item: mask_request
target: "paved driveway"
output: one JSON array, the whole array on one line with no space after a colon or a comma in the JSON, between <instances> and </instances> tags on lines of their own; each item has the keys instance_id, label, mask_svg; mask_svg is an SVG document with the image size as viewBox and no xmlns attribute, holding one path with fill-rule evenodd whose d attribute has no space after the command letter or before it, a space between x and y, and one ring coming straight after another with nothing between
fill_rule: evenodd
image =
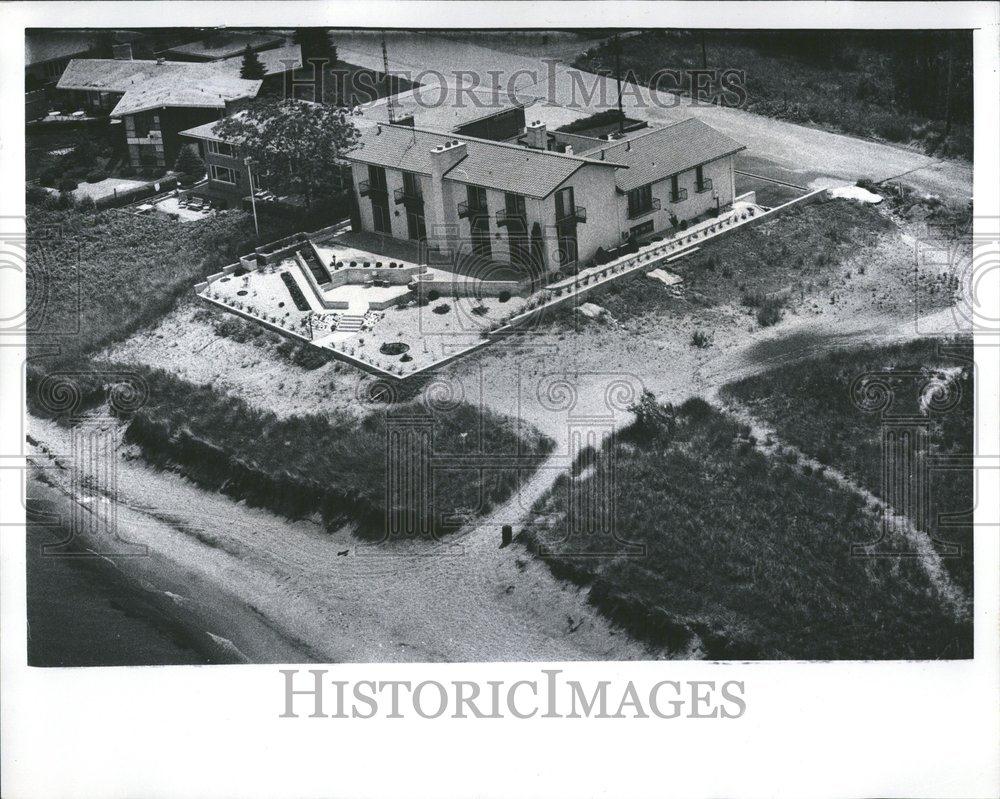
<instances>
[{"instance_id":1,"label":"paved driveway","mask_svg":"<svg viewBox=\"0 0 1000 799\"><path fill-rule=\"evenodd\" d=\"M805 185L819 179L853 182L862 176L880 180L897 177L917 189L961 202L972 196L972 169L966 164L932 158L910 149L808 127L731 108L694 106L669 94L633 87L635 92L626 92L623 101L627 115L662 124L696 116L747 146L756 172L767 171ZM498 71L503 88L514 75L516 92L540 98L528 114L553 126L616 104L614 81L569 69L565 64L423 33L397 32L385 36L391 70L410 70L424 85L437 87L440 79L427 70L443 73L449 85L456 85L455 71L465 70L480 74L483 87L490 88L493 80L487 71ZM381 34L369 32L335 32L332 37L343 60L377 70L382 70ZM587 89L581 92L581 78Z\"/></svg>"}]
</instances>

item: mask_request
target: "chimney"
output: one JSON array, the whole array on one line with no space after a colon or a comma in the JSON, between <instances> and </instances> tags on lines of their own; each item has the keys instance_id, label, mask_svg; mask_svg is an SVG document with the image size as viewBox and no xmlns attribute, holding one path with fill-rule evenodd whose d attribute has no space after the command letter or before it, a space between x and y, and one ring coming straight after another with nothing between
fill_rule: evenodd
<instances>
[{"instance_id":1,"label":"chimney","mask_svg":"<svg viewBox=\"0 0 1000 799\"><path fill-rule=\"evenodd\" d=\"M573 155L574 153L573 146L569 144L565 145L564 153L568 155Z\"/></svg>"},{"instance_id":2,"label":"chimney","mask_svg":"<svg viewBox=\"0 0 1000 799\"><path fill-rule=\"evenodd\" d=\"M525 131L527 146L533 149L539 149L543 150L547 149L547 134L546 125L539 120L535 120L526 126Z\"/></svg>"},{"instance_id":3,"label":"chimney","mask_svg":"<svg viewBox=\"0 0 1000 799\"><path fill-rule=\"evenodd\" d=\"M112 54L114 60L118 60L129 61L133 60L133 55L131 43L112 44Z\"/></svg>"},{"instance_id":4,"label":"chimney","mask_svg":"<svg viewBox=\"0 0 1000 799\"><path fill-rule=\"evenodd\" d=\"M466 144L457 140L450 140L435 147L431 151L432 165L435 175L442 175L454 166L460 161L464 159L467 154Z\"/></svg>"}]
</instances>

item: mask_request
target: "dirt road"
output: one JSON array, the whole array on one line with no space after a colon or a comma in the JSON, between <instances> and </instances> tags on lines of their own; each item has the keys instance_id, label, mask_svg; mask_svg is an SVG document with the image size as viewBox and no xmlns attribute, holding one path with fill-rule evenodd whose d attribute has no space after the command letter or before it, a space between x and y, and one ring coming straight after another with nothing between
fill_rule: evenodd
<instances>
[{"instance_id":1,"label":"dirt road","mask_svg":"<svg viewBox=\"0 0 1000 799\"><path fill-rule=\"evenodd\" d=\"M642 89L624 93L623 102L627 115L663 125L695 116L746 145L758 169L762 162L773 164L776 170L796 176L803 186L820 179L851 182L863 177L882 180L903 175L902 181L921 191L962 202L972 196L972 169L966 164L932 158L911 149L830 132L753 114L739 109L694 105L669 94ZM499 71L500 86L506 88L513 75L516 93L539 98L528 113L553 127L615 105L617 95L613 80L577 72L558 60L495 49L505 46L501 38L491 48L461 40L415 32L390 32L386 37L390 69L410 71L421 84L436 88L429 96L435 97L442 77L453 87L458 81L454 72L464 70L479 76L479 87L490 89L495 79L487 71ZM333 37L341 59L372 69L383 69L380 33L336 32ZM564 45L560 45L551 51L566 58ZM519 45L508 42L506 46L515 51ZM465 77L463 85L470 85L471 77Z\"/></svg>"}]
</instances>

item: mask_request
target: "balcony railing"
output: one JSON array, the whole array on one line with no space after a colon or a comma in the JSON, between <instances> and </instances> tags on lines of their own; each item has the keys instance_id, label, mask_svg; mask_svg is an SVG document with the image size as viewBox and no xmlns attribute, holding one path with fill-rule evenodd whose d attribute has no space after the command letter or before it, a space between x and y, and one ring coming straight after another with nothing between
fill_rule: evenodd
<instances>
[{"instance_id":1,"label":"balcony railing","mask_svg":"<svg viewBox=\"0 0 1000 799\"><path fill-rule=\"evenodd\" d=\"M461 219L472 219L488 215L488 210L477 206L470 206L468 202L459 202L457 207L458 209L458 217Z\"/></svg>"},{"instance_id":2,"label":"balcony railing","mask_svg":"<svg viewBox=\"0 0 1000 799\"><path fill-rule=\"evenodd\" d=\"M521 213L512 213L505 210L500 210L496 212L496 225L499 227L511 227L516 229L527 230L526 215Z\"/></svg>"},{"instance_id":3,"label":"balcony railing","mask_svg":"<svg viewBox=\"0 0 1000 799\"><path fill-rule=\"evenodd\" d=\"M422 193L416 192L409 192L404 188L394 189L394 201L396 205L401 205L410 206L423 204L423 198Z\"/></svg>"},{"instance_id":4,"label":"balcony railing","mask_svg":"<svg viewBox=\"0 0 1000 799\"><path fill-rule=\"evenodd\" d=\"M703 193L709 191L713 188L713 184L711 179L706 178L701 181L696 187L696 193Z\"/></svg>"},{"instance_id":5,"label":"balcony railing","mask_svg":"<svg viewBox=\"0 0 1000 799\"><path fill-rule=\"evenodd\" d=\"M556 223L559 224L570 222L579 223L586 223L587 219L587 215L586 208L581 206L577 206L561 217L557 217Z\"/></svg>"},{"instance_id":6,"label":"balcony railing","mask_svg":"<svg viewBox=\"0 0 1000 799\"><path fill-rule=\"evenodd\" d=\"M676 192L672 192L670 199L671 203L678 203L683 201L688 198L688 192L686 188L679 188Z\"/></svg>"},{"instance_id":7,"label":"balcony railing","mask_svg":"<svg viewBox=\"0 0 1000 799\"><path fill-rule=\"evenodd\" d=\"M377 186L372 186L369 181L359 181L358 187L359 195L362 197L366 197L372 195L386 195L387 191L386 188Z\"/></svg>"},{"instance_id":8,"label":"balcony railing","mask_svg":"<svg viewBox=\"0 0 1000 799\"><path fill-rule=\"evenodd\" d=\"M628 213L628 219L635 219L660 210L661 208L661 201L657 198L653 198L651 203L640 208L630 209Z\"/></svg>"}]
</instances>

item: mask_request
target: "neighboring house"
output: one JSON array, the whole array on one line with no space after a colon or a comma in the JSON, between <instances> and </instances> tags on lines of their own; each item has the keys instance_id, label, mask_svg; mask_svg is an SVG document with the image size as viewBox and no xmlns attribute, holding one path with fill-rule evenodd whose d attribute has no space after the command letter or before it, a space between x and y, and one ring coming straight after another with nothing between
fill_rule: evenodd
<instances>
[{"instance_id":1,"label":"neighboring house","mask_svg":"<svg viewBox=\"0 0 1000 799\"><path fill-rule=\"evenodd\" d=\"M495 98L487 92L470 93L464 106L448 103L419 103L413 91L393 98L394 120L397 125L413 125L416 115L422 127L451 131L476 132L480 137L504 139L521 131L524 126L524 103L504 98ZM180 134L196 142L207 169L209 190L213 195L238 201L249 195L250 178L242 157L237 153L232 145L216 133L217 123L213 121L184 131ZM383 98L361 107L361 114L352 119L361 130L374 128L382 118L388 119L387 99ZM337 191L352 185L350 165L344 161L344 173L330 176L331 189ZM281 51L266 51L258 55L266 65ZM255 174L255 187L262 188Z\"/></svg>"},{"instance_id":2,"label":"neighboring house","mask_svg":"<svg viewBox=\"0 0 1000 799\"><path fill-rule=\"evenodd\" d=\"M71 59L85 57L97 52L101 44L101 35L97 33L40 29L30 29L25 31L25 67L26 89L37 89L57 82Z\"/></svg>"},{"instance_id":3,"label":"neighboring house","mask_svg":"<svg viewBox=\"0 0 1000 799\"><path fill-rule=\"evenodd\" d=\"M217 120L180 132L182 136L193 141L197 145L200 156L205 163L208 181L207 186L211 195L225 197L235 202L249 196L251 188L250 174L238 149L217 134L215 129L219 123Z\"/></svg>"},{"instance_id":4,"label":"neighboring house","mask_svg":"<svg viewBox=\"0 0 1000 799\"><path fill-rule=\"evenodd\" d=\"M131 163L137 167L171 167L183 142L181 132L189 128L218 120L226 114L229 104L237 100L255 97L264 83L260 80L245 80L239 77L242 56L209 63L197 63L120 59L76 59L70 62L58 83L58 88L71 94L81 106L93 113L107 112L113 120L121 120ZM301 66L300 47L293 45L259 54L268 76L279 76L283 71Z\"/></svg>"},{"instance_id":5,"label":"neighboring house","mask_svg":"<svg viewBox=\"0 0 1000 799\"><path fill-rule=\"evenodd\" d=\"M192 62L209 62L241 56L248 44L254 52L263 51L284 46L287 40L285 35L276 33L258 33L222 30L208 32L199 40L165 49L160 54L172 60Z\"/></svg>"},{"instance_id":6,"label":"neighboring house","mask_svg":"<svg viewBox=\"0 0 1000 799\"><path fill-rule=\"evenodd\" d=\"M672 217L681 222L732 204L734 198L733 157L745 147L698 120L690 119L667 127L640 131L632 137L610 141L576 136L564 153L549 149L549 134L543 124L533 121L511 141L502 142L399 125L381 124L364 132L357 148L349 153L363 229L400 239L425 240L433 248L517 263L524 263L535 223L546 238L546 269L573 267L591 259L600 247L606 250L670 226Z\"/></svg>"},{"instance_id":7,"label":"neighboring house","mask_svg":"<svg viewBox=\"0 0 1000 799\"><path fill-rule=\"evenodd\" d=\"M79 32L42 29L27 29L25 33L25 120L30 121L45 116L52 106L51 91L70 60L96 53L101 44L100 34Z\"/></svg>"}]
</instances>

